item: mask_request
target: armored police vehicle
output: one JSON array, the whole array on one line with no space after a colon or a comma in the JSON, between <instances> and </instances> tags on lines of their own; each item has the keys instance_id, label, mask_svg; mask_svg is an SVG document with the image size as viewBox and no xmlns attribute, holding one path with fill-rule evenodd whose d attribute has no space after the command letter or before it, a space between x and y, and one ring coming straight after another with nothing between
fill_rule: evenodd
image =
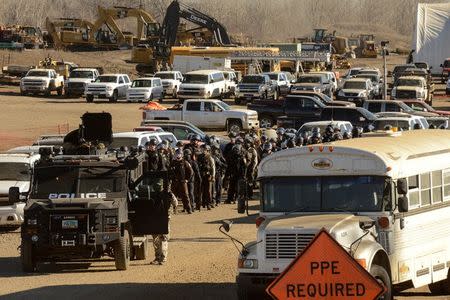
<instances>
[{"instance_id":1,"label":"armored police vehicle","mask_svg":"<svg viewBox=\"0 0 450 300\"><path fill-rule=\"evenodd\" d=\"M38 262L61 260L98 258L107 255L115 258L115 265L118 270L128 269L130 258L146 259L148 247L147 234L168 234L168 193L161 188L156 189L154 184L151 191L151 182L163 182L167 178L165 174L146 174L145 154L140 150L106 152L106 147L112 140L111 114L105 113L85 113L82 118L82 124L79 129L68 134L64 139L63 154L55 155L50 152L41 151L41 159L35 166L32 177L32 184L29 197L24 210L24 223L22 227L21 258L23 270L27 272L35 271ZM19 195L17 188L11 188L9 195L11 202Z\"/></svg>"}]
</instances>

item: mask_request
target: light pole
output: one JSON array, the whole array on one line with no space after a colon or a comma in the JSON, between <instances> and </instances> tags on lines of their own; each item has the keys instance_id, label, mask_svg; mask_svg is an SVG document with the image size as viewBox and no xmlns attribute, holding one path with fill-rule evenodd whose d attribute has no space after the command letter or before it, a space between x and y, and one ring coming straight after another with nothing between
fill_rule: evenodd
<instances>
[{"instance_id":1,"label":"light pole","mask_svg":"<svg viewBox=\"0 0 450 300\"><path fill-rule=\"evenodd\" d=\"M383 60L383 79L384 83L383 87L384 87L383 95L383 99L387 100L387 65L386 58L387 44L389 44L389 41L381 41L382 50Z\"/></svg>"}]
</instances>

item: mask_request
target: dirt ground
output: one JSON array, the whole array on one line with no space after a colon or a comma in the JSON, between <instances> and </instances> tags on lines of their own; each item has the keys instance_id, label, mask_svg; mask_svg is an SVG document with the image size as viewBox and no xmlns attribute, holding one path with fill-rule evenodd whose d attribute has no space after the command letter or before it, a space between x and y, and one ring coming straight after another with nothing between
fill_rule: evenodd
<instances>
[{"instance_id":1,"label":"dirt ground","mask_svg":"<svg viewBox=\"0 0 450 300\"><path fill-rule=\"evenodd\" d=\"M224 205L209 211L196 212L192 215L178 214L172 217L172 231L167 265L161 266L150 266L149 261L133 261L128 271L116 271L113 260L107 259L85 262L64 263L41 265L39 274L26 274L21 271L18 247L20 243L20 231L0 233L0 299L52 299L56 298L115 299L123 298L140 299L235 299L235 281L237 257L237 251L231 242L217 230L223 218L235 221L231 231L232 235L245 242L251 241L255 235L255 216L242 216L237 214L235 205ZM114 131L130 130L139 124L141 117L140 104L122 103L111 104L106 101L88 104L82 98L76 99L29 97L20 97L18 87L0 86L0 151L16 146L29 144L41 134L64 132L68 126L70 130L75 129L80 122L80 116L87 111L93 112L106 111L112 114ZM120 52L121 58L115 57L115 53L100 53L85 55L64 52L68 59L83 61L92 64L99 65L113 57L109 63L120 68L131 68L123 61L127 54ZM431 299L427 287L419 290L411 290L398 295L396 299ZM438 95L434 104L441 109L450 110L449 99ZM380 66L381 60L357 60L354 65L371 65ZM30 61L35 57L26 52L22 56L13 58L18 61ZM257 213L258 201L251 201L251 214ZM394 59L400 64L404 58L398 57ZM169 106L176 101L166 100ZM450 299L444 296L438 299Z\"/></svg>"}]
</instances>

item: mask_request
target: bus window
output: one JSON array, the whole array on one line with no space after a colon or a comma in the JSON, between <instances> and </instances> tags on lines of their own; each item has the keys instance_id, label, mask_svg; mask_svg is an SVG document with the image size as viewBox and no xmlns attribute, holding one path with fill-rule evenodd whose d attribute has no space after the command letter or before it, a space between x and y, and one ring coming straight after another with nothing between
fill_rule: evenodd
<instances>
[{"instance_id":1,"label":"bus window","mask_svg":"<svg viewBox=\"0 0 450 300\"><path fill-rule=\"evenodd\" d=\"M420 175L420 185L421 193L420 191L421 197L421 206L426 206L431 204L431 190L430 173L425 173Z\"/></svg>"},{"instance_id":2,"label":"bus window","mask_svg":"<svg viewBox=\"0 0 450 300\"><path fill-rule=\"evenodd\" d=\"M446 169L448 170L444 170L443 175L444 187L443 185L444 191L444 201L446 201L450 200L450 169Z\"/></svg>"},{"instance_id":3,"label":"bus window","mask_svg":"<svg viewBox=\"0 0 450 300\"><path fill-rule=\"evenodd\" d=\"M408 177L408 187L409 193L408 197L409 201L409 205L411 208L418 207L420 203L419 194L419 175L416 175Z\"/></svg>"},{"instance_id":4,"label":"bus window","mask_svg":"<svg viewBox=\"0 0 450 300\"><path fill-rule=\"evenodd\" d=\"M432 174L432 204L442 202L443 197L442 196L442 171L440 170L436 171L433 171Z\"/></svg>"}]
</instances>

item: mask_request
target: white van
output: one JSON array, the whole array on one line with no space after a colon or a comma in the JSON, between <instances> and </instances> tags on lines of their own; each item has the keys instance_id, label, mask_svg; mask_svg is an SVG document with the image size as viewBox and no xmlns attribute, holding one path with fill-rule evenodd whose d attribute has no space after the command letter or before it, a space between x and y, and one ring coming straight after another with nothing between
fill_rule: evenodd
<instances>
[{"instance_id":1,"label":"white van","mask_svg":"<svg viewBox=\"0 0 450 300\"><path fill-rule=\"evenodd\" d=\"M24 219L23 211L28 194L30 190L31 172L35 164L40 158L40 154L28 153L2 153L0 156L0 227L19 227L22 223ZM24 202L10 203L9 200L9 191L10 187L19 187L20 198Z\"/></svg>"},{"instance_id":2,"label":"white van","mask_svg":"<svg viewBox=\"0 0 450 300\"><path fill-rule=\"evenodd\" d=\"M222 98L224 93L226 92L226 87L224 75L222 71L214 70L200 70L186 73L183 81L178 92L178 98L180 99L203 98L201 99L216 98Z\"/></svg>"}]
</instances>

